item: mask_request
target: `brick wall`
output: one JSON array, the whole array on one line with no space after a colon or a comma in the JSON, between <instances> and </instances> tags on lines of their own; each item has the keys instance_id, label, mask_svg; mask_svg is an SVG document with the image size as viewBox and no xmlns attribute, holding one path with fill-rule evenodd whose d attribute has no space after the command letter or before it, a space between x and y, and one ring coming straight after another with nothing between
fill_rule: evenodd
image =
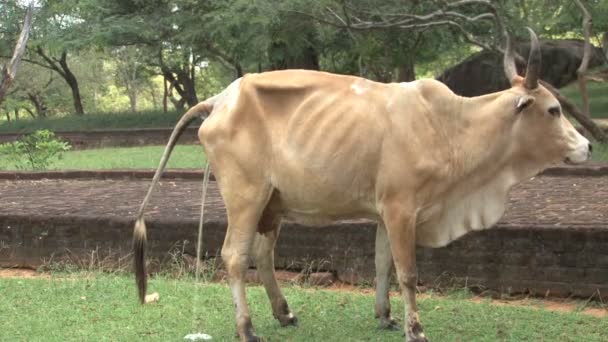
<instances>
[{"instance_id":1,"label":"brick wall","mask_svg":"<svg viewBox=\"0 0 608 342\"><path fill-rule=\"evenodd\" d=\"M504 292L531 292L542 295L574 296L585 297L600 294L608 300L608 230L600 227L518 227L510 226L472 233L444 248L435 249L419 248L417 252L420 280L423 285L433 287L457 283ZM46 260L86 255L96 249L102 258L106 255L116 258L127 255L130 250L132 234L132 221L125 220L78 217L41 217L0 216L0 266L21 266L36 267ZM285 223L277 245L277 268L299 269L311 265L316 269L334 271L343 281L372 283L373 279L375 224L363 222L359 223L341 223L330 226L314 228ZM148 222L149 257L167 261L171 251L184 251L191 256L195 254L197 222L192 220L169 220ZM205 223L204 239L206 252L211 256L217 255L222 244L225 230L225 222L211 221Z\"/></svg>"},{"instance_id":2,"label":"brick wall","mask_svg":"<svg viewBox=\"0 0 608 342\"><path fill-rule=\"evenodd\" d=\"M147 129L136 129L96 130L77 132L55 132L55 134L71 144L73 148L77 150L84 149L111 147L124 147L154 145L166 145L173 128L149 128ZM198 140L197 136L198 128L192 127L188 127L184 132L179 141L180 144L197 144ZM0 134L0 143L17 140L22 134L18 133L10 133L6 134Z\"/></svg>"}]
</instances>

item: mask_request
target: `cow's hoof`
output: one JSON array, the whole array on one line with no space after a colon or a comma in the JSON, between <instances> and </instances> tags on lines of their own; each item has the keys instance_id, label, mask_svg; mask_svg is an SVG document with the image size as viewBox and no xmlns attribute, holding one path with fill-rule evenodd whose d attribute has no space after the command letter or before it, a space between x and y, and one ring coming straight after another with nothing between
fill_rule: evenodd
<instances>
[{"instance_id":1,"label":"cow's hoof","mask_svg":"<svg viewBox=\"0 0 608 342\"><path fill-rule=\"evenodd\" d=\"M406 342L428 342L428 341L423 331L421 326L418 322L414 322L414 324L410 325L410 329L406 332Z\"/></svg>"},{"instance_id":2,"label":"cow's hoof","mask_svg":"<svg viewBox=\"0 0 608 342\"><path fill-rule=\"evenodd\" d=\"M386 330L396 331L401 330L399 325L395 319L388 317L386 318L380 318L379 326L379 329Z\"/></svg>"},{"instance_id":3,"label":"cow's hoof","mask_svg":"<svg viewBox=\"0 0 608 342\"><path fill-rule=\"evenodd\" d=\"M241 342L260 342L263 340L254 333L249 333L245 335L247 336L242 336L240 339Z\"/></svg>"},{"instance_id":4,"label":"cow's hoof","mask_svg":"<svg viewBox=\"0 0 608 342\"><path fill-rule=\"evenodd\" d=\"M248 318L243 318L237 326L237 335L241 342L261 342L262 340L255 334L250 318L246 317Z\"/></svg>"},{"instance_id":5,"label":"cow's hoof","mask_svg":"<svg viewBox=\"0 0 608 342\"><path fill-rule=\"evenodd\" d=\"M282 327L291 326L297 326L298 324L298 318L292 313L290 313L286 315L278 315L277 319Z\"/></svg>"}]
</instances>

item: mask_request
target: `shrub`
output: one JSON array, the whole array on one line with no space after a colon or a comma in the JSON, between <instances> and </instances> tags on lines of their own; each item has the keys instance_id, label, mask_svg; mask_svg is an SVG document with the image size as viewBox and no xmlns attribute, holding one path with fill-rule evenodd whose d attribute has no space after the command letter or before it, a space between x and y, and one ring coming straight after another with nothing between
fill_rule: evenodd
<instances>
[{"instance_id":1,"label":"shrub","mask_svg":"<svg viewBox=\"0 0 608 342\"><path fill-rule=\"evenodd\" d=\"M19 170L43 170L48 168L55 159L61 159L62 153L70 150L71 146L67 143L56 137L54 133L48 130L38 130L30 134L27 134L17 141L8 143L0 144L0 153Z\"/></svg>"}]
</instances>

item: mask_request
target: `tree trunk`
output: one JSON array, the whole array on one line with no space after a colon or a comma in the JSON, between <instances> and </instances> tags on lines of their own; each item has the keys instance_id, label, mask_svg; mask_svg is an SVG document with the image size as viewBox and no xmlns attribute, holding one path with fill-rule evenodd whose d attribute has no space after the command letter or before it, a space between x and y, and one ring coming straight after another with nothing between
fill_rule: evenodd
<instances>
[{"instance_id":1,"label":"tree trunk","mask_svg":"<svg viewBox=\"0 0 608 342\"><path fill-rule=\"evenodd\" d=\"M69 68L67 64L67 53L68 52L64 51L61 58L59 62L65 74L64 78L70 87L72 92L74 107L76 115L80 116L84 115L84 111L82 103L82 100L77 79Z\"/></svg>"},{"instance_id":2,"label":"tree trunk","mask_svg":"<svg viewBox=\"0 0 608 342\"><path fill-rule=\"evenodd\" d=\"M607 31L603 33L602 38L602 47L604 54L604 56L607 63L608 61L608 31Z\"/></svg>"},{"instance_id":3,"label":"tree trunk","mask_svg":"<svg viewBox=\"0 0 608 342\"><path fill-rule=\"evenodd\" d=\"M195 81L193 77L193 73L191 74L184 70L177 70L177 81L181 84L184 91L184 97L186 102L190 107L195 105L199 103L197 96L195 86Z\"/></svg>"},{"instance_id":4,"label":"tree trunk","mask_svg":"<svg viewBox=\"0 0 608 342\"><path fill-rule=\"evenodd\" d=\"M403 63L398 66L397 75L397 82L408 82L413 81L416 79L415 70L415 66L413 60L414 59L408 59L407 61Z\"/></svg>"},{"instance_id":5,"label":"tree trunk","mask_svg":"<svg viewBox=\"0 0 608 342\"><path fill-rule=\"evenodd\" d=\"M155 110L159 108L160 108L157 89L154 84L155 83L149 82L151 83L147 83L147 90L150 94L153 106L153 107Z\"/></svg>"},{"instance_id":6,"label":"tree trunk","mask_svg":"<svg viewBox=\"0 0 608 342\"><path fill-rule=\"evenodd\" d=\"M19 111L18 109L14 109L15 121L18 121L19 117Z\"/></svg>"},{"instance_id":7,"label":"tree trunk","mask_svg":"<svg viewBox=\"0 0 608 342\"><path fill-rule=\"evenodd\" d=\"M34 119L38 118L36 116L29 108L26 107L24 108L27 113Z\"/></svg>"},{"instance_id":8,"label":"tree trunk","mask_svg":"<svg viewBox=\"0 0 608 342\"><path fill-rule=\"evenodd\" d=\"M133 113L137 112L137 90L135 89L134 88L132 84L131 85L127 85L127 94L129 98L131 112Z\"/></svg>"},{"instance_id":9,"label":"tree trunk","mask_svg":"<svg viewBox=\"0 0 608 342\"><path fill-rule=\"evenodd\" d=\"M34 106L36 110L36 115L40 118L46 118L47 116L47 107L43 99L39 94L31 92L27 93L28 98L32 103Z\"/></svg>"},{"instance_id":10,"label":"tree trunk","mask_svg":"<svg viewBox=\"0 0 608 342\"><path fill-rule=\"evenodd\" d=\"M590 117L590 113L589 100L587 88L587 75L588 66L591 55L592 46L590 40L592 28L592 19L590 14L580 0L576 0L577 5L579 6L583 15L583 19L582 23L584 35L584 51L581 63L577 71L577 78L582 101L583 113L585 116Z\"/></svg>"},{"instance_id":11,"label":"tree trunk","mask_svg":"<svg viewBox=\"0 0 608 342\"><path fill-rule=\"evenodd\" d=\"M283 42L275 42L271 44L270 51L270 56L282 56L271 61L271 67L273 70L296 69L320 70L318 53L314 47L309 45L301 50L299 54L295 55L290 54L287 44Z\"/></svg>"},{"instance_id":12,"label":"tree trunk","mask_svg":"<svg viewBox=\"0 0 608 342\"><path fill-rule=\"evenodd\" d=\"M5 114L7 122L10 123L11 119L10 117L10 113L8 110Z\"/></svg>"},{"instance_id":13,"label":"tree trunk","mask_svg":"<svg viewBox=\"0 0 608 342\"><path fill-rule=\"evenodd\" d=\"M168 98L170 99L170 100L174 106L175 109L179 111L183 111L185 108L185 106L186 102L184 98L177 99L173 96L172 96Z\"/></svg>"},{"instance_id":14,"label":"tree trunk","mask_svg":"<svg viewBox=\"0 0 608 342\"><path fill-rule=\"evenodd\" d=\"M71 89L73 100L74 107L76 115L80 116L84 115L84 111L82 103L82 99L80 94L78 82L76 76L72 72L69 67L67 63L67 52L65 49L62 53L60 59L52 58L46 55L42 47L38 46L36 49L36 53L41 57L42 57L47 64L49 69L56 71L68 84Z\"/></svg>"},{"instance_id":15,"label":"tree trunk","mask_svg":"<svg viewBox=\"0 0 608 342\"><path fill-rule=\"evenodd\" d=\"M161 69L164 76L170 83L173 90L174 88L183 100L177 101L177 103L181 105L181 102L187 103L190 107L198 104L198 100L194 83L190 76L190 71L181 69L175 70L171 70L167 65L161 65ZM176 100L170 95L170 100L176 105Z\"/></svg>"},{"instance_id":16,"label":"tree trunk","mask_svg":"<svg viewBox=\"0 0 608 342\"><path fill-rule=\"evenodd\" d=\"M10 86L16 75L17 69L25 50L28 38L29 38L29 33L32 23L33 6L31 4L27 10L23 26L11 59L9 62L8 66L4 66L2 70L2 78L0 81L0 104L2 103Z\"/></svg>"},{"instance_id":17,"label":"tree trunk","mask_svg":"<svg viewBox=\"0 0 608 342\"><path fill-rule=\"evenodd\" d=\"M136 111L137 113L137 96L136 94L132 94L129 96L130 100L130 104L131 112L135 113Z\"/></svg>"},{"instance_id":18,"label":"tree trunk","mask_svg":"<svg viewBox=\"0 0 608 342\"><path fill-rule=\"evenodd\" d=\"M166 77L163 77L163 84L164 88L163 99L162 107L163 105L163 113L167 113L168 108L167 107L168 89L167 85L167 81Z\"/></svg>"}]
</instances>

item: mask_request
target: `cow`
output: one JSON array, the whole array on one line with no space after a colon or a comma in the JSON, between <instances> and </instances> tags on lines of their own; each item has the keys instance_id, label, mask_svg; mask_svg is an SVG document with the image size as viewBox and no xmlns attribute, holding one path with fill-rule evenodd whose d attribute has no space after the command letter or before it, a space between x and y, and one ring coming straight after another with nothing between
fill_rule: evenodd
<instances>
[{"instance_id":1,"label":"cow","mask_svg":"<svg viewBox=\"0 0 608 342\"><path fill-rule=\"evenodd\" d=\"M504 70L512 86L507 90L472 98L459 97L442 83L432 80L384 84L358 77L303 70L286 70L247 75L235 81L219 94L192 107L177 123L137 217L134 230L135 270L140 299L144 302L146 287L145 257L146 229L143 217L145 207L178 138L188 124L197 118L205 118L198 132L226 207L228 227L221 253L236 309L236 327L240 341L260 341L254 331L245 294L244 274L252 258L272 306L272 313L282 326L296 325L297 321L279 287L274 274L274 248L283 219L309 224L318 224L345 219L360 218L378 221L375 246L376 288L375 313L382 328L394 328L397 324L390 314L389 279L394 264L405 306L404 332L406 341L426 341L415 300L417 280L416 246L442 247L469 232L492 227L503 215L510 188L553 164L560 163L578 164L590 159L591 145L562 114L559 102L539 81L540 49L537 36L530 29L531 45L525 77L517 75L512 44L508 36L504 58Z\"/></svg>"}]
</instances>

